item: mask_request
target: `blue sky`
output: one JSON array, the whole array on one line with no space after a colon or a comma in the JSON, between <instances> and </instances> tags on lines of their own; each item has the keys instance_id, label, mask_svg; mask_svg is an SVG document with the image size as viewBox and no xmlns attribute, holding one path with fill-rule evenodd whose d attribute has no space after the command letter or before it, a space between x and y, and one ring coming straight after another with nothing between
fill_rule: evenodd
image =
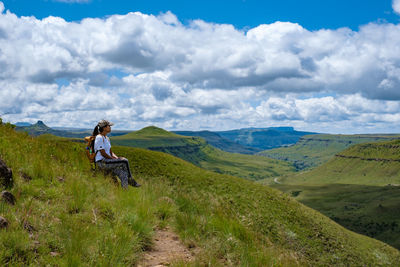
<instances>
[{"instance_id":1,"label":"blue sky","mask_svg":"<svg viewBox=\"0 0 400 267\"><path fill-rule=\"evenodd\" d=\"M16 122L25 121L33 123L40 119L51 126L90 128L99 120L104 118L113 121L116 129L138 129L152 124L170 130L225 130L250 127L292 126L299 130L333 133L400 133L400 0L350 0L222 1L119 1L40 0L32 1L0 0L0 99L8 99L0 103L0 115L5 121Z\"/></svg>"},{"instance_id":2,"label":"blue sky","mask_svg":"<svg viewBox=\"0 0 400 267\"><path fill-rule=\"evenodd\" d=\"M151 0L143 1L133 0L129 1L119 0L104 0L74 1L65 3L69 1L41 0L2 0L6 7L19 16L34 16L40 19L49 16L59 16L69 21L74 21L89 17L104 17L110 15L139 11L143 13L156 15L160 13L170 11L176 15L183 23L195 19L200 19L210 22L231 24L240 29L252 28L264 23L268 24L277 21L287 21L297 23L310 30L317 30L323 28L335 29L342 27L348 27L356 31L359 26L372 22L383 22L398 23L399 17L392 11L392 2L388 0L295 0L198 0L191 1L173 0Z\"/></svg>"}]
</instances>

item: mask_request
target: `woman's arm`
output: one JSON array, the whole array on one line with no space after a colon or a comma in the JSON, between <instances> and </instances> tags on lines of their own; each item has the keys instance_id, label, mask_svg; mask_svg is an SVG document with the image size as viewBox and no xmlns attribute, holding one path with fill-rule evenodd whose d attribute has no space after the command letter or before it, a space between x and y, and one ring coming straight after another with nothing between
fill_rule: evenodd
<instances>
[{"instance_id":1,"label":"woman's arm","mask_svg":"<svg viewBox=\"0 0 400 267\"><path fill-rule=\"evenodd\" d=\"M113 152L110 147L110 153L112 157L113 158L118 159L119 157L115 154Z\"/></svg>"},{"instance_id":2,"label":"woman's arm","mask_svg":"<svg viewBox=\"0 0 400 267\"><path fill-rule=\"evenodd\" d=\"M104 149L103 149L99 150L99 151L103 157L109 159L113 159L113 157L112 157L106 153Z\"/></svg>"}]
</instances>

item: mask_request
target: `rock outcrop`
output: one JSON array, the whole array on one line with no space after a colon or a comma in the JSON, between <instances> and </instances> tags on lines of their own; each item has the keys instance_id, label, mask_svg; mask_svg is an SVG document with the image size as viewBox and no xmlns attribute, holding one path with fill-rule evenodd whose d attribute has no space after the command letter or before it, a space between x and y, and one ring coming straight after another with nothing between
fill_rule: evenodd
<instances>
[{"instance_id":1,"label":"rock outcrop","mask_svg":"<svg viewBox=\"0 0 400 267\"><path fill-rule=\"evenodd\" d=\"M3 160L1 158L0 160L0 188L3 187L9 188L10 187L13 185L13 177L12 170L9 168L7 166Z\"/></svg>"},{"instance_id":2,"label":"rock outcrop","mask_svg":"<svg viewBox=\"0 0 400 267\"><path fill-rule=\"evenodd\" d=\"M0 216L0 229L7 228L8 226L8 222L4 217Z\"/></svg>"},{"instance_id":3,"label":"rock outcrop","mask_svg":"<svg viewBox=\"0 0 400 267\"><path fill-rule=\"evenodd\" d=\"M11 205L15 205L16 201L16 199L13 194L7 191L3 191L0 195L1 199L7 203Z\"/></svg>"}]
</instances>

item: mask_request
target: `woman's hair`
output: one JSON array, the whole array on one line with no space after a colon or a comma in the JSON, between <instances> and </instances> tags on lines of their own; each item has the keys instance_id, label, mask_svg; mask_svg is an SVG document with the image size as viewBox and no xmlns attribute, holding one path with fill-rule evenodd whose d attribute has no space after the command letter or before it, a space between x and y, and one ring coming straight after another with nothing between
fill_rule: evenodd
<instances>
[{"instance_id":1,"label":"woman's hair","mask_svg":"<svg viewBox=\"0 0 400 267\"><path fill-rule=\"evenodd\" d=\"M104 127L100 127L99 125L96 125L92 133L92 136L96 137L98 134L103 132ZM94 143L96 142L92 142L91 144L91 148L93 152L94 150Z\"/></svg>"},{"instance_id":2,"label":"woman's hair","mask_svg":"<svg viewBox=\"0 0 400 267\"><path fill-rule=\"evenodd\" d=\"M104 127L101 127L98 125L97 124L93 131L92 136L94 136L94 137L98 135L98 134L103 132Z\"/></svg>"}]
</instances>

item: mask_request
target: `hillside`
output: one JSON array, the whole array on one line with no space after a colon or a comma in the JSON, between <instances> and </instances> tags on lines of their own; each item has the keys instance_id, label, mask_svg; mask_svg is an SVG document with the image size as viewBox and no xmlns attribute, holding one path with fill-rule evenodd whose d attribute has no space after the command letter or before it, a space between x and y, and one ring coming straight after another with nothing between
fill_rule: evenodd
<instances>
[{"instance_id":1,"label":"hillside","mask_svg":"<svg viewBox=\"0 0 400 267\"><path fill-rule=\"evenodd\" d=\"M337 154L329 161L325 164L309 171L296 174L280 179L281 182L287 184L310 184L314 185L335 183L346 184L375 185L380 186L390 184L400 184L400 152L399 150L400 140L392 140L383 142L359 144L351 147Z\"/></svg>"},{"instance_id":2,"label":"hillside","mask_svg":"<svg viewBox=\"0 0 400 267\"><path fill-rule=\"evenodd\" d=\"M335 135L318 134L314 135L309 135L301 137L299 141L293 146L272 149L263 151L257 154L259 155L281 160L287 161L293 164L297 170L307 169L321 165L329 160L336 154L355 144L388 140L400 138L400 135Z\"/></svg>"},{"instance_id":3,"label":"hillside","mask_svg":"<svg viewBox=\"0 0 400 267\"><path fill-rule=\"evenodd\" d=\"M214 132L208 131L175 131L173 132L180 135L189 136L200 137L206 140L212 146L227 152L235 153L248 154L253 154L260 151L260 149L244 146L222 137L218 134Z\"/></svg>"},{"instance_id":4,"label":"hillside","mask_svg":"<svg viewBox=\"0 0 400 267\"><path fill-rule=\"evenodd\" d=\"M135 178L143 184L142 188L123 190L112 184L111 179L100 174L91 172L83 152L83 145L64 141L48 141L16 133L9 127L0 126L0 153L2 158L15 173L15 184L11 191L18 198L15 206L1 204L0 215L10 220L8 228L0 230L0 262L10 265L64 265L85 266L136 265L145 251L152 248L154 229L168 226L176 232L188 248L196 248L196 258L190 265L195 266L209 265L214 266L326 266L330 265L349 266L397 266L400 262L399 251L379 241L350 232L319 213L304 206L278 191L242 179L206 171L182 160L163 153L126 147L115 147L115 152L129 158ZM183 262L176 262L173 266L184 266Z\"/></svg>"},{"instance_id":5,"label":"hillside","mask_svg":"<svg viewBox=\"0 0 400 267\"><path fill-rule=\"evenodd\" d=\"M234 142L246 146L252 147L261 150L269 149L295 144L302 136L306 135L315 134L311 132L304 132L295 130L291 127L271 127L269 128L249 128L237 130L226 131L222 131L216 132L221 136Z\"/></svg>"},{"instance_id":6,"label":"hillside","mask_svg":"<svg viewBox=\"0 0 400 267\"><path fill-rule=\"evenodd\" d=\"M380 240L400 249L400 215L398 211L398 203L400 203L400 186L374 186L339 184L331 184L315 186L311 185L291 185L277 184L271 186L291 195L297 200L306 205L322 213L346 228L361 234L369 236Z\"/></svg>"},{"instance_id":7,"label":"hillside","mask_svg":"<svg viewBox=\"0 0 400 267\"><path fill-rule=\"evenodd\" d=\"M159 128L153 126L134 132L125 135L111 138L112 145L128 146L149 149L154 151L158 151L170 154L192 163L200 167L220 173L228 174L252 180L268 179L293 172L295 170L288 163L277 160L259 156L230 153L220 150L209 145L204 139L197 137L189 137L175 134Z\"/></svg>"}]
</instances>

